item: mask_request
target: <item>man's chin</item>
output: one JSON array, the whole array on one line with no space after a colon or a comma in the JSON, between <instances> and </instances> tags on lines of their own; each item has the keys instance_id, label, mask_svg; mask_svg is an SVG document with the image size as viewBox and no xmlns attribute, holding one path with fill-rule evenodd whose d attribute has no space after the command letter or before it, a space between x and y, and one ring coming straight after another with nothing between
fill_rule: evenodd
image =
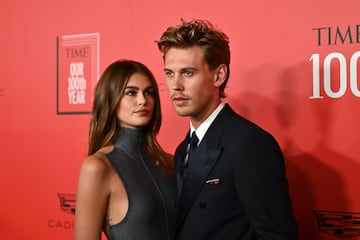
<instances>
[{"instance_id":1,"label":"man's chin","mask_svg":"<svg viewBox=\"0 0 360 240\"><path fill-rule=\"evenodd\" d=\"M175 110L178 116L185 117L189 116L189 111L184 110L186 109L176 107Z\"/></svg>"}]
</instances>

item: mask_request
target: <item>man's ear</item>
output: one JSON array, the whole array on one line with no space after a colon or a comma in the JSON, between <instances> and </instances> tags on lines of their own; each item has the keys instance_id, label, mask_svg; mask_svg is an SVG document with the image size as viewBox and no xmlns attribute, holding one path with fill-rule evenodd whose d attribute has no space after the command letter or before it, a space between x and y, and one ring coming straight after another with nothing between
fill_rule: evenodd
<instances>
[{"instance_id":1,"label":"man's ear","mask_svg":"<svg viewBox=\"0 0 360 240\"><path fill-rule=\"evenodd\" d=\"M215 78L214 80L214 84L216 87L220 87L224 82L226 79L228 72L227 66L225 64L221 64L221 66L220 64L216 70Z\"/></svg>"}]
</instances>

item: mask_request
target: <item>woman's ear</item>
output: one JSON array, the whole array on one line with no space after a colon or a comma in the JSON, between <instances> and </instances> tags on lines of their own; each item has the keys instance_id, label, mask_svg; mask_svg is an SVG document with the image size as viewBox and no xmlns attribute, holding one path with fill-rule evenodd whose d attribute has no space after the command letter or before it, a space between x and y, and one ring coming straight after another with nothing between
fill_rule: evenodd
<instances>
[{"instance_id":1,"label":"woman's ear","mask_svg":"<svg viewBox=\"0 0 360 240\"><path fill-rule=\"evenodd\" d=\"M226 80L227 74L228 73L227 70L227 66L224 64L220 64L222 65L219 65L216 71L214 84L216 87L220 87L224 82Z\"/></svg>"}]
</instances>

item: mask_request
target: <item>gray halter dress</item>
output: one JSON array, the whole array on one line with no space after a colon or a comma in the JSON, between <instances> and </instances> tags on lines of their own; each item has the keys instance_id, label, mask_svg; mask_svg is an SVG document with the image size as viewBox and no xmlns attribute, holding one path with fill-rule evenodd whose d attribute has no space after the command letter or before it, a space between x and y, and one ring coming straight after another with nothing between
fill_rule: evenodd
<instances>
[{"instance_id":1,"label":"gray halter dress","mask_svg":"<svg viewBox=\"0 0 360 240\"><path fill-rule=\"evenodd\" d=\"M175 230L176 200L176 184L175 176L165 169L155 165L156 160L151 158L145 153L143 141L145 136L140 129L122 128L116 134L113 151L105 155L119 176L125 188L129 203L128 211L124 219L119 223L112 225L106 222L108 233L107 233L109 240L168 240L173 239Z\"/></svg>"}]
</instances>

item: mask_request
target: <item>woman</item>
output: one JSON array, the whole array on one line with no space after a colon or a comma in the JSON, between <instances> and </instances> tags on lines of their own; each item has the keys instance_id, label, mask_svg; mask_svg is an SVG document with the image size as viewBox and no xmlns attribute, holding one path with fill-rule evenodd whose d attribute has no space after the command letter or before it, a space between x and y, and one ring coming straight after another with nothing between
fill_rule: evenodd
<instances>
[{"instance_id":1,"label":"woman","mask_svg":"<svg viewBox=\"0 0 360 240\"><path fill-rule=\"evenodd\" d=\"M176 194L175 177L173 173L171 156L164 152L156 140L156 135L159 131L161 123L161 114L159 94L157 85L153 75L148 68L141 63L129 60L119 60L107 67L96 86L89 136L89 155L82 164L79 176L76 199L75 228L75 240L100 240L103 230L109 240L127 239L132 240L168 240L173 238L175 223L175 202Z\"/></svg>"}]
</instances>

